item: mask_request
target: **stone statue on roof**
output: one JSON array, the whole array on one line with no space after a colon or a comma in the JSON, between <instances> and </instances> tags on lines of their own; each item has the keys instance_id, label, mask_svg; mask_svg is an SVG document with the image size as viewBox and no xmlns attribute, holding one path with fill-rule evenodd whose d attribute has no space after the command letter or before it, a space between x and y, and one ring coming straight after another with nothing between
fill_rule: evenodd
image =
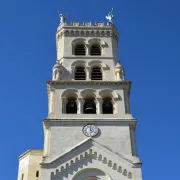
<instances>
[{"instance_id":1,"label":"stone statue on roof","mask_svg":"<svg viewBox=\"0 0 180 180\"><path fill-rule=\"evenodd\" d=\"M106 16L107 21L108 19L110 24L111 22L113 25L112 19L113 21L114 15L113 17L113 12L114 8L112 8L111 12L107 14L109 15Z\"/></svg>"},{"instance_id":2,"label":"stone statue on roof","mask_svg":"<svg viewBox=\"0 0 180 180\"><path fill-rule=\"evenodd\" d=\"M60 24L65 23L66 19L68 15L68 13L64 15L65 14L62 14L58 11L59 16L60 20Z\"/></svg>"}]
</instances>

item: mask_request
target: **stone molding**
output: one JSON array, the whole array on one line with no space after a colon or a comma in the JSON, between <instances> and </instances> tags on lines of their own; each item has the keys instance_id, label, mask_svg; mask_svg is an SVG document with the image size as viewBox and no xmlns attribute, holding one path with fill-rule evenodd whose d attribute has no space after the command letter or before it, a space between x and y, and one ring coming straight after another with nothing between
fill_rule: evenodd
<instances>
[{"instance_id":1,"label":"stone molding","mask_svg":"<svg viewBox=\"0 0 180 180\"><path fill-rule=\"evenodd\" d=\"M104 126L108 125L109 126L113 125L126 126L130 126L130 128L134 128L135 130L138 121L135 119L127 119L129 120L121 119L99 119L93 120L95 119L91 119L85 118L87 119L45 119L43 120L43 124L45 123L49 128L53 126L73 125L74 126L82 126L88 124L88 123L92 123L98 126L100 125Z\"/></svg>"},{"instance_id":2,"label":"stone molding","mask_svg":"<svg viewBox=\"0 0 180 180\"><path fill-rule=\"evenodd\" d=\"M58 33L56 39L57 37L57 41L59 41L59 38L60 40L63 36L68 37L102 37L100 38L105 37L112 37L118 44L119 39L118 34L115 33L110 30L96 30L98 31L90 30L78 30L72 29L70 30L63 30L63 31Z\"/></svg>"},{"instance_id":3,"label":"stone molding","mask_svg":"<svg viewBox=\"0 0 180 180\"><path fill-rule=\"evenodd\" d=\"M53 180L59 177L62 173L66 171L73 166L78 166L78 162L79 163L88 158L89 157L91 157L96 160L100 161L104 164L105 164L110 168L111 168L115 171L119 172L121 175L125 176L129 179L132 179L133 177L133 176L132 172L127 170L127 169L122 167L121 165L114 162L106 157L104 157L100 154L95 151L94 153L92 149L88 149L90 150L86 151L78 156L77 156L69 161L64 165L60 166L55 172L51 172L51 180Z\"/></svg>"},{"instance_id":4,"label":"stone molding","mask_svg":"<svg viewBox=\"0 0 180 180\"><path fill-rule=\"evenodd\" d=\"M115 26L116 25L110 24L105 25L104 22L98 22L94 24L93 24L90 22L85 22L82 24L81 24L78 22L72 22L71 24L63 23L58 26L56 36L57 40L61 39L63 36L68 37L111 37L116 40L117 44L118 43L119 37L119 35Z\"/></svg>"},{"instance_id":5,"label":"stone molding","mask_svg":"<svg viewBox=\"0 0 180 180\"><path fill-rule=\"evenodd\" d=\"M28 150L19 156L19 160L23 160L22 159L29 155L37 155L42 156L43 154L43 149L30 149Z\"/></svg>"},{"instance_id":6,"label":"stone molding","mask_svg":"<svg viewBox=\"0 0 180 180\"><path fill-rule=\"evenodd\" d=\"M67 84L80 84L80 85L82 84L87 85L87 84L96 85L98 84L105 85L103 84L108 85L108 84L115 85L127 85L131 86L131 81L98 81L100 80L92 81L94 80L89 81L85 81L81 80L83 81L71 80L65 80L67 81L62 80L56 81L49 80L45 82L47 82L47 85L53 85L51 84L57 85L55 84L59 85L57 84L64 84L62 85Z\"/></svg>"},{"instance_id":7,"label":"stone molding","mask_svg":"<svg viewBox=\"0 0 180 180\"><path fill-rule=\"evenodd\" d=\"M56 161L69 153L70 153L75 150L79 147L86 143L90 142L98 148L105 152L109 154L109 153L113 156L117 156L116 160L117 159L121 159L127 163L126 167L122 167L122 166L119 162L115 161L117 162L114 161L106 155L102 155L104 154L97 151L99 150L95 149L94 151L93 147L81 153L77 156L75 156L67 161L66 161L56 169L56 171L51 172L51 180L55 180L53 179L60 177L58 176L63 176L63 173L67 171L73 166L78 166L78 163L83 163L83 160L87 160L87 162L89 157L90 157L96 160L100 161L104 164L116 171L117 171L123 175L130 179L132 179L132 172L129 170L127 169L131 168L135 168L133 167L139 168L139 164L140 162L135 163L132 161L124 157L123 155L119 154L116 153L111 150L104 147L100 144L90 138L89 138L67 152L63 154L59 157L53 160L53 162ZM47 163L41 163L42 167L44 167L47 165L53 163L51 162Z\"/></svg>"}]
</instances>

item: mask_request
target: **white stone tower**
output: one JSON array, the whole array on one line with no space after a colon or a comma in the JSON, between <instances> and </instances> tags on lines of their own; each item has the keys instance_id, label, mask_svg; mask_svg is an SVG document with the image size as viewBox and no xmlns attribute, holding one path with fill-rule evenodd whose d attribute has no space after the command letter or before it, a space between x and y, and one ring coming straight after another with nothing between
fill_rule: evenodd
<instances>
[{"instance_id":1,"label":"white stone tower","mask_svg":"<svg viewBox=\"0 0 180 180\"><path fill-rule=\"evenodd\" d=\"M62 18L57 30L56 37L57 59L56 63L53 68L53 77L51 81L47 81L48 99L48 114L47 118L43 120L44 134L44 150L30 150L20 156L18 180L115 180L124 180L128 179L137 180L142 180L141 169L141 163L138 156L136 148L135 135L137 120L133 118L130 112L129 98L131 82L124 79L124 69L120 63L118 57L118 41L119 35L115 26L112 22L105 24L101 22L94 24L87 22L81 24L77 21L67 25Z\"/></svg>"}]
</instances>

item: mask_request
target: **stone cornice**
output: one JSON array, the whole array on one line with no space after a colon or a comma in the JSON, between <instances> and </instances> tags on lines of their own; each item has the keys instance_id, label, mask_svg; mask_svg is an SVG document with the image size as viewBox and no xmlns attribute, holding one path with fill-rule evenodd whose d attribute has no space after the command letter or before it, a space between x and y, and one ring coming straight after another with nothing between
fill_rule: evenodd
<instances>
[{"instance_id":1,"label":"stone cornice","mask_svg":"<svg viewBox=\"0 0 180 180\"><path fill-rule=\"evenodd\" d=\"M28 150L19 156L19 160L23 159L24 158L29 155L38 155L42 156L43 154L43 149L30 149Z\"/></svg>"},{"instance_id":2,"label":"stone cornice","mask_svg":"<svg viewBox=\"0 0 180 180\"><path fill-rule=\"evenodd\" d=\"M57 40L61 39L63 36L68 37L111 37L117 41L117 43L119 39L119 35L115 26L116 25L110 24L105 25L103 22L95 23L97 24L93 25L89 22L83 23L85 24L81 24L78 22L74 22L71 24L64 23L59 25L57 29L56 36Z\"/></svg>"},{"instance_id":3,"label":"stone cornice","mask_svg":"<svg viewBox=\"0 0 180 180\"><path fill-rule=\"evenodd\" d=\"M83 163L83 160L88 160L89 157L92 157L92 159L99 161L116 171L120 173L129 179L132 179L133 175L132 168L140 168L141 166L141 162L140 162L138 157L134 159L130 159L126 157L121 154L115 152L111 149L102 145L98 142L91 138L90 138L83 141L79 144L70 149L66 152L58 156L54 159L50 161L45 162L46 157L44 157L42 164L41 162L41 167L44 168L48 168L49 165L58 161L62 163L61 164L56 170L51 173L51 179L53 179L58 178L60 174L65 172L65 170L68 174L68 170L73 166L78 166L79 162ZM70 160L64 162L62 161L65 156L76 151L85 144L89 144L90 146L87 150L79 152L77 156L72 156Z\"/></svg>"},{"instance_id":4,"label":"stone cornice","mask_svg":"<svg viewBox=\"0 0 180 180\"><path fill-rule=\"evenodd\" d=\"M104 60L106 59L111 60L112 59L116 61L120 61L118 59L114 59L116 58L112 56L107 57L109 56L92 56L88 55L82 56L74 55L70 55L72 56L64 56L60 59L57 60L57 62L61 61L63 59L77 59L77 60L81 59L85 60L86 59L95 60L93 59L97 60L101 60L99 59Z\"/></svg>"},{"instance_id":5,"label":"stone cornice","mask_svg":"<svg viewBox=\"0 0 180 180\"><path fill-rule=\"evenodd\" d=\"M131 81L85 81L69 80L68 81L66 80L67 81L61 80L55 81L51 80L47 80L49 81L46 81L47 85L47 88L48 96L51 89L51 85L123 85L128 86L128 94L130 94L131 85Z\"/></svg>"},{"instance_id":6,"label":"stone cornice","mask_svg":"<svg viewBox=\"0 0 180 180\"><path fill-rule=\"evenodd\" d=\"M57 33L62 29L64 28L69 29L77 29L75 30L80 29L98 29L96 30L100 29L107 30L105 29L109 30L107 29L113 30L117 32L116 26L115 25L110 23L106 24L103 22L95 22L97 23L93 24L92 23L87 21L82 24L78 23L80 22L75 21L70 24L64 23L63 23L59 25L57 29Z\"/></svg>"},{"instance_id":7,"label":"stone cornice","mask_svg":"<svg viewBox=\"0 0 180 180\"><path fill-rule=\"evenodd\" d=\"M47 122L74 122L72 123L79 122L84 122L86 123L91 121L92 122L104 122L119 123L128 123L126 122L133 123L137 123L137 120L135 119L97 119L91 118L93 119L86 119L88 118L84 119L85 118L81 119L71 119L73 118L69 119L50 119L46 118L42 121Z\"/></svg>"},{"instance_id":8,"label":"stone cornice","mask_svg":"<svg viewBox=\"0 0 180 180\"><path fill-rule=\"evenodd\" d=\"M120 126L129 126L131 128L136 129L136 126L138 121L136 119L128 120L119 120L97 119L44 119L43 122L44 126L48 127L49 128L53 126L62 125L62 126L64 125L83 126L90 123L90 124L94 124L98 126L107 126L105 125L112 126L110 125L115 126L113 125Z\"/></svg>"},{"instance_id":9,"label":"stone cornice","mask_svg":"<svg viewBox=\"0 0 180 180\"><path fill-rule=\"evenodd\" d=\"M46 81L48 85L54 84L54 85L58 84L56 85L60 84L62 85L66 84L64 85L69 84L74 84L72 85L77 84L83 85L82 84L88 85L86 84L94 85L98 85L96 84L101 85L105 85L103 84L108 85L108 84L115 85L127 85L131 86L131 81L81 81L71 80L67 81L66 79L66 81L62 80L56 81L49 80L47 81Z\"/></svg>"}]
</instances>

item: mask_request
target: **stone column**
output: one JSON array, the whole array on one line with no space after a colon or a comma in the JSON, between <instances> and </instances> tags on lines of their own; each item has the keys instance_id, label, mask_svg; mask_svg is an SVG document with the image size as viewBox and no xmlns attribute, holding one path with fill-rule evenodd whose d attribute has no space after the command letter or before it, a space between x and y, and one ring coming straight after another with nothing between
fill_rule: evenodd
<instances>
[{"instance_id":1,"label":"stone column","mask_svg":"<svg viewBox=\"0 0 180 180\"><path fill-rule=\"evenodd\" d=\"M86 80L88 80L89 82L90 78L90 67L86 67L85 71L86 69Z\"/></svg>"},{"instance_id":2,"label":"stone column","mask_svg":"<svg viewBox=\"0 0 180 180\"><path fill-rule=\"evenodd\" d=\"M80 98L78 99L77 100L77 114L83 114L83 111L84 99Z\"/></svg>"},{"instance_id":3,"label":"stone column","mask_svg":"<svg viewBox=\"0 0 180 180\"><path fill-rule=\"evenodd\" d=\"M49 111L48 114L53 114L54 112L54 90L56 90L52 87L50 87L49 92L50 90L49 95L49 103L48 108L49 106L48 111Z\"/></svg>"},{"instance_id":4,"label":"stone column","mask_svg":"<svg viewBox=\"0 0 180 180\"><path fill-rule=\"evenodd\" d=\"M120 75L120 70L118 71L116 71L116 81L120 81L121 80Z\"/></svg>"},{"instance_id":5,"label":"stone column","mask_svg":"<svg viewBox=\"0 0 180 180\"><path fill-rule=\"evenodd\" d=\"M102 108L103 100L101 98L97 98L96 103L96 113L98 114L102 114Z\"/></svg>"},{"instance_id":6,"label":"stone column","mask_svg":"<svg viewBox=\"0 0 180 180\"><path fill-rule=\"evenodd\" d=\"M62 114L65 114L66 112L66 107L67 99L64 97L62 97L62 105L61 103L62 107L61 105Z\"/></svg>"},{"instance_id":7,"label":"stone column","mask_svg":"<svg viewBox=\"0 0 180 180\"><path fill-rule=\"evenodd\" d=\"M71 69L71 76L72 80L75 80L75 66L72 66Z\"/></svg>"}]
</instances>

